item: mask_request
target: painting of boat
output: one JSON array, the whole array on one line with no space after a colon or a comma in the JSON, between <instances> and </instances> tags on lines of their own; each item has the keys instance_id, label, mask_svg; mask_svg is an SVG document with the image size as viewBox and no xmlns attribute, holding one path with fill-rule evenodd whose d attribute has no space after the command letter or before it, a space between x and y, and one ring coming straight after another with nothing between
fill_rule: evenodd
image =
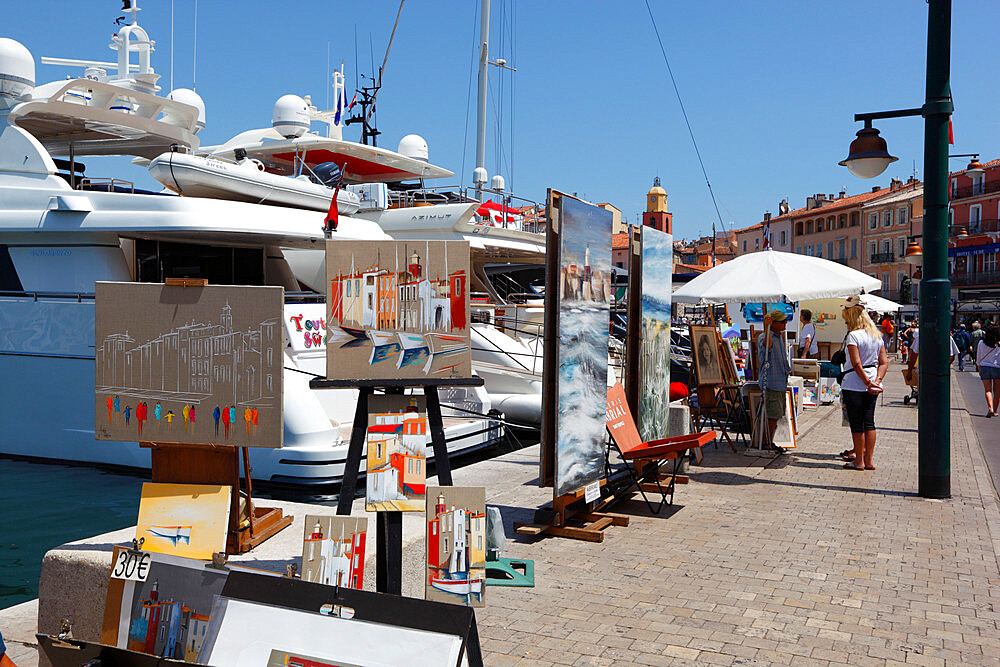
<instances>
[{"instance_id":1,"label":"painting of boat","mask_svg":"<svg viewBox=\"0 0 1000 667\"><path fill-rule=\"evenodd\" d=\"M341 323L339 327L343 332L355 338L360 339L366 339L367 337L366 331L364 328L360 328L351 326Z\"/></svg>"},{"instance_id":2,"label":"painting of boat","mask_svg":"<svg viewBox=\"0 0 1000 667\"><path fill-rule=\"evenodd\" d=\"M423 335L416 333L397 332L399 343L401 348L401 352L396 365L398 369L424 361L430 354L430 349Z\"/></svg>"},{"instance_id":3,"label":"painting of boat","mask_svg":"<svg viewBox=\"0 0 1000 667\"><path fill-rule=\"evenodd\" d=\"M149 532L158 537L170 540L175 545L181 542L186 544L190 544L192 526L158 526L154 525L149 527Z\"/></svg>"},{"instance_id":4,"label":"painting of boat","mask_svg":"<svg viewBox=\"0 0 1000 667\"><path fill-rule=\"evenodd\" d=\"M372 345L372 350L369 359L369 364L374 364L392 358L399 352L401 348L397 340L395 332L376 330L368 330L367 334L371 341Z\"/></svg>"},{"instance_id":5,"label":"painting of boat","mask_svg":"<svg viewBox=\"0 0 1000 667\"><path fill-rule=\"evenodd\" d=\"M478 577L470 578L466 576L461 578L453 579L444 579L436 577L431 577L430 582L433 587L442 591L458 595L466 596L470 594L480 595L482 593L483 581L483 577Z\"/></svg>"},{"instance_id":6,"label":"painting of boat","mask_svg":"<svg viewBox=\"0 0 1000 667\"><path fill-rule=\"evenodd\" d=\"M425 597L429 600L464 603L469 606L482 607L484 602L486 566L485 488L432 487L427 489L427 572L425 580ZM432 504L429 499L436 497L436 502Z\"/></svg>"}]
</instances>

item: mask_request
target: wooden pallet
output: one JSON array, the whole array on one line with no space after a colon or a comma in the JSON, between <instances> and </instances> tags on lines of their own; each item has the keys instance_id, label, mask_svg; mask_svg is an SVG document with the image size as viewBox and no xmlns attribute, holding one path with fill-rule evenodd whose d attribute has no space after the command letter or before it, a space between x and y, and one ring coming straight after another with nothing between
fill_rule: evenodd
<instances>
[{"instance_id":1,"label":"wooden pallet","mask_svg":"<svg viewBox=\"0 0 1000 667\"><path fill-rule=\"evenodd\" d=\"M611 526L628 526L630 518L626 515L602 511L612 500L604 499L595 502L592 509L584 501L584 490L582 488L555 498L552 503L537 510L533 522L529 524L514 523L517 534L537 536L549 535L593 542L603 542L605 530ZM606 481L601 479L601 487L605 486Z\"/></svg>"}]
</instances>

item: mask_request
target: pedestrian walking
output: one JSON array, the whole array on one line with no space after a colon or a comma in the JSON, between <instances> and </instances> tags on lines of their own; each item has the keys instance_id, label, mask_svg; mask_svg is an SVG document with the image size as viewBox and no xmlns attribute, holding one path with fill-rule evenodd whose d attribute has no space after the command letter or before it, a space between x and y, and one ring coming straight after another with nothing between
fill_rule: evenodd
<instances>
[{"instance_id":1,"label":"pedestrian walking","mask_svg":"<svg viewBox=\"0 0 1000 667\"><path fill-rule=\"evenodd\" d=\"M971 324L971 330L969 334L970 338L970 356L973 362L977 363L977 353L979 341L982 341L985 335L985 331L980 322L977 320Z\"/></svg>"},{"instance_id":2,"label":"pedestrian walking","mask_svg":"<svg viewBox=\"0 0 1000 667\"><path fill-rule=\"evenodd\" d=\"M888 354L894 330L894 326L888 313L886 313L881 320L880 326L882 333L884 346Z\"/></svg>"},{"instance_id":3,"label":"pedestrian walking","mask_svg":"<svg viewBox=\"0 0 1000 667\"><path fill-rule=\"evenodd\" d=\"M988 327L983 338L978 344L976 355L978 370L983 384L987 408L986 417L990 418L997 414L998 408L1000 408L1000 326L994 326Z\"/></svg>"},{"instance_id":4,"label":"pedestrian walking","mask_svg":"<svg viewBox=\"0 0 1000 667\"><path fill-rule=\"evenodd\" d=\"M802 325L799 333L798 346L798 358L818 358L818 345L815 325L811 323L812 313L810 309L802 309L800 312L800 321Z\"/></svg>"},{"instance_id":5,"label":"pedestrian walking","mask_svg":"<svg viewBox=\"0 0 1000 667\"><path fill-rule=\"evenodd\" d=\"M854 447L853 458L843 467L855 470L874 470L873 453L876 440L876 430L874 418L877 397L882 391L882 381L888 369L888 359L881 333L856 296L852 296L844 303L843 314L848 333L845 342L847 361L845 365L846 374L842 383L842 394L851 431Z\"/></svg>"},{"instance_id":6,"label":"pedestrian walking","mask_svg":"<svg viewBox=\"0 0 1000 667\"><path fill-rule=\"evenodd\" d=\"M784 417L786 404L786 394L790 369L784 332L786 327L787 315L779 310L773 310L766 315L763 322L764 330L757 338L758 357L761 361L760 386L763 392L763 401L767 424L767 441L764 446L775 447L773 440L779 420Z\"/></svg>"},{"instance_id":7,"label":"pedestrian walking","mask_svg":"<svg viewBox=\"0 0 1000 667\"><path fill-rule=\"evenodd\" d=\"M960 324L958 328L952 336L958 349L958 371L963 373L965 365L965 356L970 351L971 339L965 328L965 324Z\"/></svg>"}]
</instances>

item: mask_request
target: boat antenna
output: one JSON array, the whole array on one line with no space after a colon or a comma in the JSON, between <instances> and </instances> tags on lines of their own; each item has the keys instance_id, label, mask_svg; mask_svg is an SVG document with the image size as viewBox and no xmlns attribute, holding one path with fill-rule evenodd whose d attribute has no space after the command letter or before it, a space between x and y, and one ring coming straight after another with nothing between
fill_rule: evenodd
<instances>
[{"instance_id":1,"label":"boat antenna","mask_svg":"<svg viewBox=\"0 0 1000 667\"><path fill-rule=\"evenodd\" d=\"M194 5L194 24L193 47L192 74L192 91L196 91L196 75L197 53L197 38L198 16L198 0L195 0Z\"/></svg>"},{"instance_id":2,"label":"boat antenna","mask_svg":"<svg viewBox=\"0 0 1000 667\"><path fill-rule=\"evenodd\" d=\"M171 0L170 12L170 87L171 93L174 89L174 30L175 26L174 13L174 0Z\"/></svg>"},{"instance_id":3,"label":"boat antenna","mask_svg":"<svg viewBox=\"0 0 1000 667\"><path fill-rule=\"evenodd\" d=\"M376 129L375 110L376 98L382 84L382 79L401 14L405 0L401 0L397 15L387 47L382 66L378 69L377 79L375 76L359 75L363 78L370 80L371 84L356 90L360 97L357 103L360 107L360 112L344 121L344 125L349 125L357 123L362 123L361 143L368 146L370 138L372 147L377 145L377 136L381 133ZM372 57L371 65L374 72L374 64L370 40L370 57Z\"/></svg>"}]
</instances>

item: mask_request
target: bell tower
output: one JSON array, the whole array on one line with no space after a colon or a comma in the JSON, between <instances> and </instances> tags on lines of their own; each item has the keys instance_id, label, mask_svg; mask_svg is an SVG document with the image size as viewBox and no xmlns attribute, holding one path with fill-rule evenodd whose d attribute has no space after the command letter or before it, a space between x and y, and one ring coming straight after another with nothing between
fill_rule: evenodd
<instances>
[{"instance_id":1,"label":"bell tower","mask_svg":"<svg viewBox=\"0 0 1000 667\"><path fill-rule=\"evenodd\" d=\"M668 211L668 197L666 192L662 187L658 175L654 180L653 186L649 191L647 195L647 207L646 211L643 215L643 225L652 227L666 233L672 233L672 216Z\"/></svg>"}]
</instances>

